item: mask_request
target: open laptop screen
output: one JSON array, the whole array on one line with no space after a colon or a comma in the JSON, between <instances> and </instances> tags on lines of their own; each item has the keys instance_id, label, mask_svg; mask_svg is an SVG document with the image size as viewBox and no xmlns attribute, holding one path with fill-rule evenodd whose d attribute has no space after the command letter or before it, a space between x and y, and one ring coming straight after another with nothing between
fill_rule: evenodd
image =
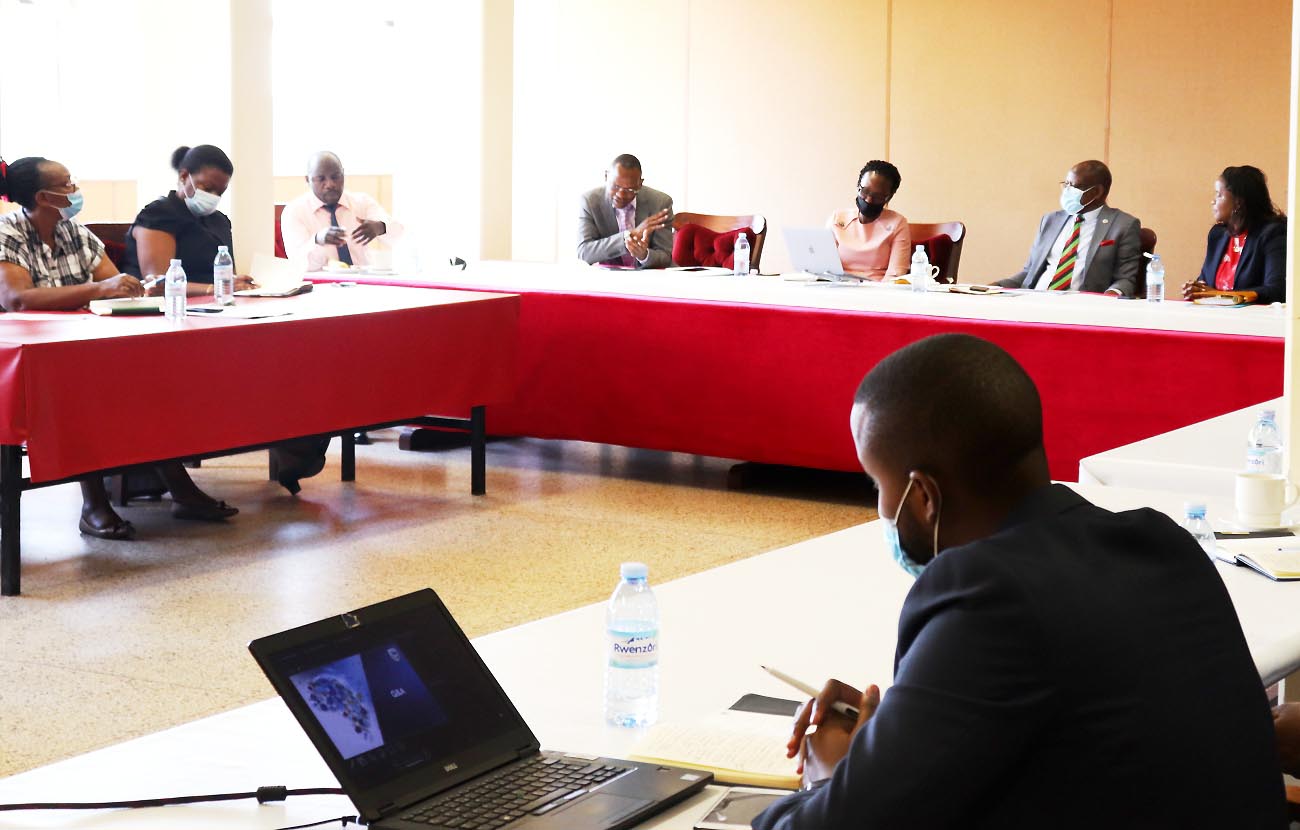
<instances>
[{"instance_id":1,"label":"open laptop screen","mask_svg":"<svg viewBox=\"0 0 1300 830\"><path fill-rule=\"evenodd\" d=\"M517 757L518 751L536 740L433 591L423 591L253 642L250 648L350 795L406 781L425 794L443 789L475 773Z\"/></svg>"}]
</instances>

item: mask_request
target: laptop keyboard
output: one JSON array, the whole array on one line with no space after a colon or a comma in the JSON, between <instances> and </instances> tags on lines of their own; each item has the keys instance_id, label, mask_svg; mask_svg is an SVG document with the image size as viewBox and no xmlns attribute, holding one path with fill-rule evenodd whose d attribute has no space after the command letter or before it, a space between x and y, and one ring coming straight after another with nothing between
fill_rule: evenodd
<instances>
[{"instance_id":1,"label":"laptop keyboard","mask_svg":"<svg viewBox=\"0 0 1300 830\"><path fill-rule=\"evenodd\" d=\"M494 830L527 815L543 815L594 788L628 771L630 767L597 763L585 764L567 761L562 758L539 756L468 783L434 802L402 816L403 820L454 830Z\"/></svg>"}]
</instances>

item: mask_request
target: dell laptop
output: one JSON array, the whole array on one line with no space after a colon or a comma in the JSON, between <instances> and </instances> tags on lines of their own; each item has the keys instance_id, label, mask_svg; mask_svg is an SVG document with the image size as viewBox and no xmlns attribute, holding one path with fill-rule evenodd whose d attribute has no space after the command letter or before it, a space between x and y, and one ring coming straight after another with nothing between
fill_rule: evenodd
<instances>
[{"instance_id":1,"label":"dell laptop","mask_svg":"<svg viewBox=\"0 0 1300 830\"><path fill-rule=\"evenodd\" d=\"M831 229L824 227L816 228L784 228L784 235L791 263L797 271L808 274L822 280L828 280L833 282L846 281L862 281L864 278L844 272L839 256L837 244Z\"/></svg>"},{"instance_id":2,"label":"dell laptop","mask_svg":"<svg viewBox=\"0 0 1300 830\"><path fill-rule=\"evenodd\" d=\"M370 827L393 830L474 828L478 830L618 830L629 827L701 790L712 777L706 772L540 749L538 741L434 591L426 589L250 642L251 652Z\"/></svg>"}]
</instances>

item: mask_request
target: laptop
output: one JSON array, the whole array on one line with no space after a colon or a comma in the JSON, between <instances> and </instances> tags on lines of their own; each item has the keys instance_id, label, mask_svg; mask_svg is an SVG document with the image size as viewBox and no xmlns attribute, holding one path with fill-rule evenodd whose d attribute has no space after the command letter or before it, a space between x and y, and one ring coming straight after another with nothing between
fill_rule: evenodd
<instances>
[{"instance_id":1,"label":"laptop","mask_svg":"<svg viewBox=\"0 0 1300 830\"><path fill-rule=\"evenodd\" d=\"M831 229L823 227L815 228L784 228L784 235L790 260L797 271L819 278L836 282L847 280L862 281L863 278L844 272L838 253L838 247Z\"/></svg>"},{"instance_id":2,"label":"laptop","mask_svg":"<svg viewBox=\"0 0 1300 830\"><path fill-rule=\"evenodd\" d=\"M713 777L706 772L540 749L538 741L435 592L426 589L256 640L248 648L370 827L397 830L472 827L476 830L619 830L636 824L701 790Z\"/></svg>"}]
</instances>

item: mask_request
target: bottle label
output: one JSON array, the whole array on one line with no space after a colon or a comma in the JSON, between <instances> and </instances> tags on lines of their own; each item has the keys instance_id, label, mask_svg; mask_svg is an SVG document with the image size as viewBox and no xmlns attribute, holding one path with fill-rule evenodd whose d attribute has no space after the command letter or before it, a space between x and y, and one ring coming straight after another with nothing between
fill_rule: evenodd
<instances>
[{"instance_id":1,"label":"bottle label","mask_svg":"<svg viewBox=\"0 0 1300 830\"><path fill-rule=\"evenodd\" d=\"M609 665L614 668L627 669L653 668L658 663L658 643L657 630L626 632L610 629L608 633L609 643Z\"/></svg>"}]
</instances>

